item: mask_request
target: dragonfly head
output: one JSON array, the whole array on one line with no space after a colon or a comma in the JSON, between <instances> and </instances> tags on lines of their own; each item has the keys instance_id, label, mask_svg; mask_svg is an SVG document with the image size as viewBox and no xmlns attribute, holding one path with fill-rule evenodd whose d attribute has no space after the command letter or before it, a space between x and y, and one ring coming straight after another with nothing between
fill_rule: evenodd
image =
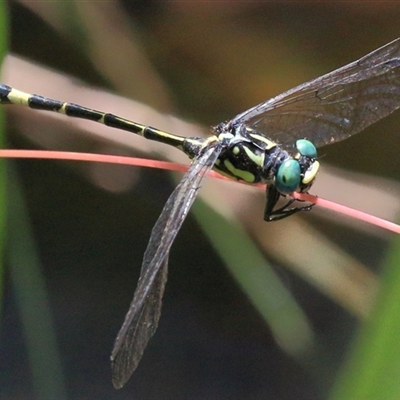
<instances>
[{"instance_id":1,"label":"dragonfly head","mask_svg":"<svg viewBox=\"0 0 400 400\"><path fill-rule=\"evenodd\" d=\"M276 172L274 184L277 190L284 195L289 194L295 191L300 192L306 192L310 189L319 169L319 162L316 161L317 155L317 151L313 143L305 139L301 139L296 142L297 154L293 157L289 157L282 162Z\"/></svg>"}]
</instances>

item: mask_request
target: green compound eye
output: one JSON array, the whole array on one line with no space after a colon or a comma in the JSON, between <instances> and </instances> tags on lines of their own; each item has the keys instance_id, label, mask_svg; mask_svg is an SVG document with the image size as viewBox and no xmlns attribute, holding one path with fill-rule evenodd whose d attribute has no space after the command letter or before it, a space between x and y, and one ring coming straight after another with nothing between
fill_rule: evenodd
<instances>
[{"instance_id":1,"label":"green compound eye","mask_svg":"<svg viewBox=\"0 0 400 400\"><path fill-rule=\"evenodd\" d=\"M302 156L305 156L313 159L317 158L317 152L316 148L313 143L305 139L300 139L296 141L296 147L299 152Z\"/></svg>"},{"instance_id":2,"label":"green compound eye","mask_svg":"<svg viewBox=\"0 0 400 400\"><path fill-rule=\"evenodd\" d=\"M301 175L300 166L298 161L293 159L288 159L283 162L280 166L277 172L275 180L275 185L278 191L282 194L290 194L298 188L300 184Z\"/></svg>"}]
</instances>

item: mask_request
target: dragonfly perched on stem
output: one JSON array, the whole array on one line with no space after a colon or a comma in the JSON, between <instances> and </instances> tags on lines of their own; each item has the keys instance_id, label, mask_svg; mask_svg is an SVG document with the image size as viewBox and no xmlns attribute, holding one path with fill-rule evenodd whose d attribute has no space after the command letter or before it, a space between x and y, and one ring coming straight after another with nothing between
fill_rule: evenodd
<instances>
[{"instance_id":1,"label":"dragonfly perched on stem","mask_svg":"<svg viewBox=\"0 0 400 400\"><path fill-rule=\"evenodd\" d=\"M196 197L204 176L212 169L232 179L252 183L267 183L264 219L268 221L276 221L302 211L309 211L314 204L294 206L293 192L308 193L320 168L316 148L346 139L393 112L400 107L400 42L399 38L352 63L287 91L238 115L226 123L218 124L208 138L183 137L169 133L110 114L77 105L22 92L4 84L0 84L0 104L17 104L40 110L54 111L68 116L90 120L140 135L147 139L167 144L184 152L192 161L190 168L169 198L152 231L143 259L139 281L131 305L116 339L111 356L113 385L120 389L127 381L137 366L150 339L157 327L161 311L162 298L167 278L169 251ZM280 197L288 198L283 206L277 206Z\"/></svg>"}]
</instances>

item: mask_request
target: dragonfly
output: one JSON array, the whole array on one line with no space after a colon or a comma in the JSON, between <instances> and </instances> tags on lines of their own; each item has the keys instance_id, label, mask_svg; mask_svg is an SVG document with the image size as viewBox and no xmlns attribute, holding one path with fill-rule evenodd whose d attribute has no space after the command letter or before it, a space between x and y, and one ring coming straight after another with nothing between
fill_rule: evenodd
<instances>
[{"instance_id":1,"label":"dragonfly","mask_svg":"<svg viewBox=\"0 0 400 400\"><path fill-rule=\"evenodd\" d=\"M131 303L122 326L116 338L111 355L112 381L115 388L122 388L139 364L146 346L157 328L161 312L162 299L167 279L168 260L171 247L197 195L203 179L211 169L237 181L266 184L266 202L264 214L264 221L277 221L302 211L310 211L314 204L294 206L293 192L308 193L319 171L317 148L346 139L393 112L400 107L400 37L352 63L300 85L243 112L227 122L221 123L213 128L210 137L183 137L125 119L118 116L78 105L23 92L4 84L0 84L0 104L15 104L38 110L46 110L93 121L136 134L148 139L166 144L183 151L192 161L188 170L167 201L152 231L143 259L139 280ZM281 198L286 199L283 207L277 204Z\"/></svg>"}]
</instances>

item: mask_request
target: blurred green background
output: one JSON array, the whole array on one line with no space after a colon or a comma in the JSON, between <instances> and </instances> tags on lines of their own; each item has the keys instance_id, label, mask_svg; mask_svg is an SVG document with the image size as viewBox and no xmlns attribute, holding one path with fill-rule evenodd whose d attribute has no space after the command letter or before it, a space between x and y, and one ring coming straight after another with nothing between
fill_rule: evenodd
<instances>
[{"instance_id":1,"label":"blurred green background","mask_svg":"<svg viewBox=\"0 0 400 400\"><path fill-rule=\"evenodd\" d=\"M0 336L0 399L392 399L399 398L400 349L398 343L399 241L390 234L320 209L272 225L262 222L264 193L232 184L208 182L177 239L170 257L170 272L159 329L149 345L138 368L124 389L117 391L112 388L109 357L114 340L132 298L142 258L153 224L180 176L130 167L97 166L36 160L7 162L7 222ZM210 127L291 87L335 69L398 37L400 8L397 3L273 2L185 2L131 1L97 2L63 1L43 2L11 1L3 5L3 37L9 36L8 52L24 58L28 64L6 56L2 81L22 89L99 108L184 135L197 129L207 135ZM353 138L320 150L323 171L311 192L395 221L398 212L400 115L396 113ZM184 160L154 144L139 140L128 144L109 127L101 137L99 126L75 126L66 118L54 119L46 114L8 107L5 133L7 147L65 149ZM120 96L117 101L127 107L129 98L152 107L151 114L133 105L127 114L101 92L85 93L85 86L106 89ZM31 63L51 68L53 72L31 68ZM191 121L200 127L185 126L182 121Z\"/></svg>"}]
</instances>

